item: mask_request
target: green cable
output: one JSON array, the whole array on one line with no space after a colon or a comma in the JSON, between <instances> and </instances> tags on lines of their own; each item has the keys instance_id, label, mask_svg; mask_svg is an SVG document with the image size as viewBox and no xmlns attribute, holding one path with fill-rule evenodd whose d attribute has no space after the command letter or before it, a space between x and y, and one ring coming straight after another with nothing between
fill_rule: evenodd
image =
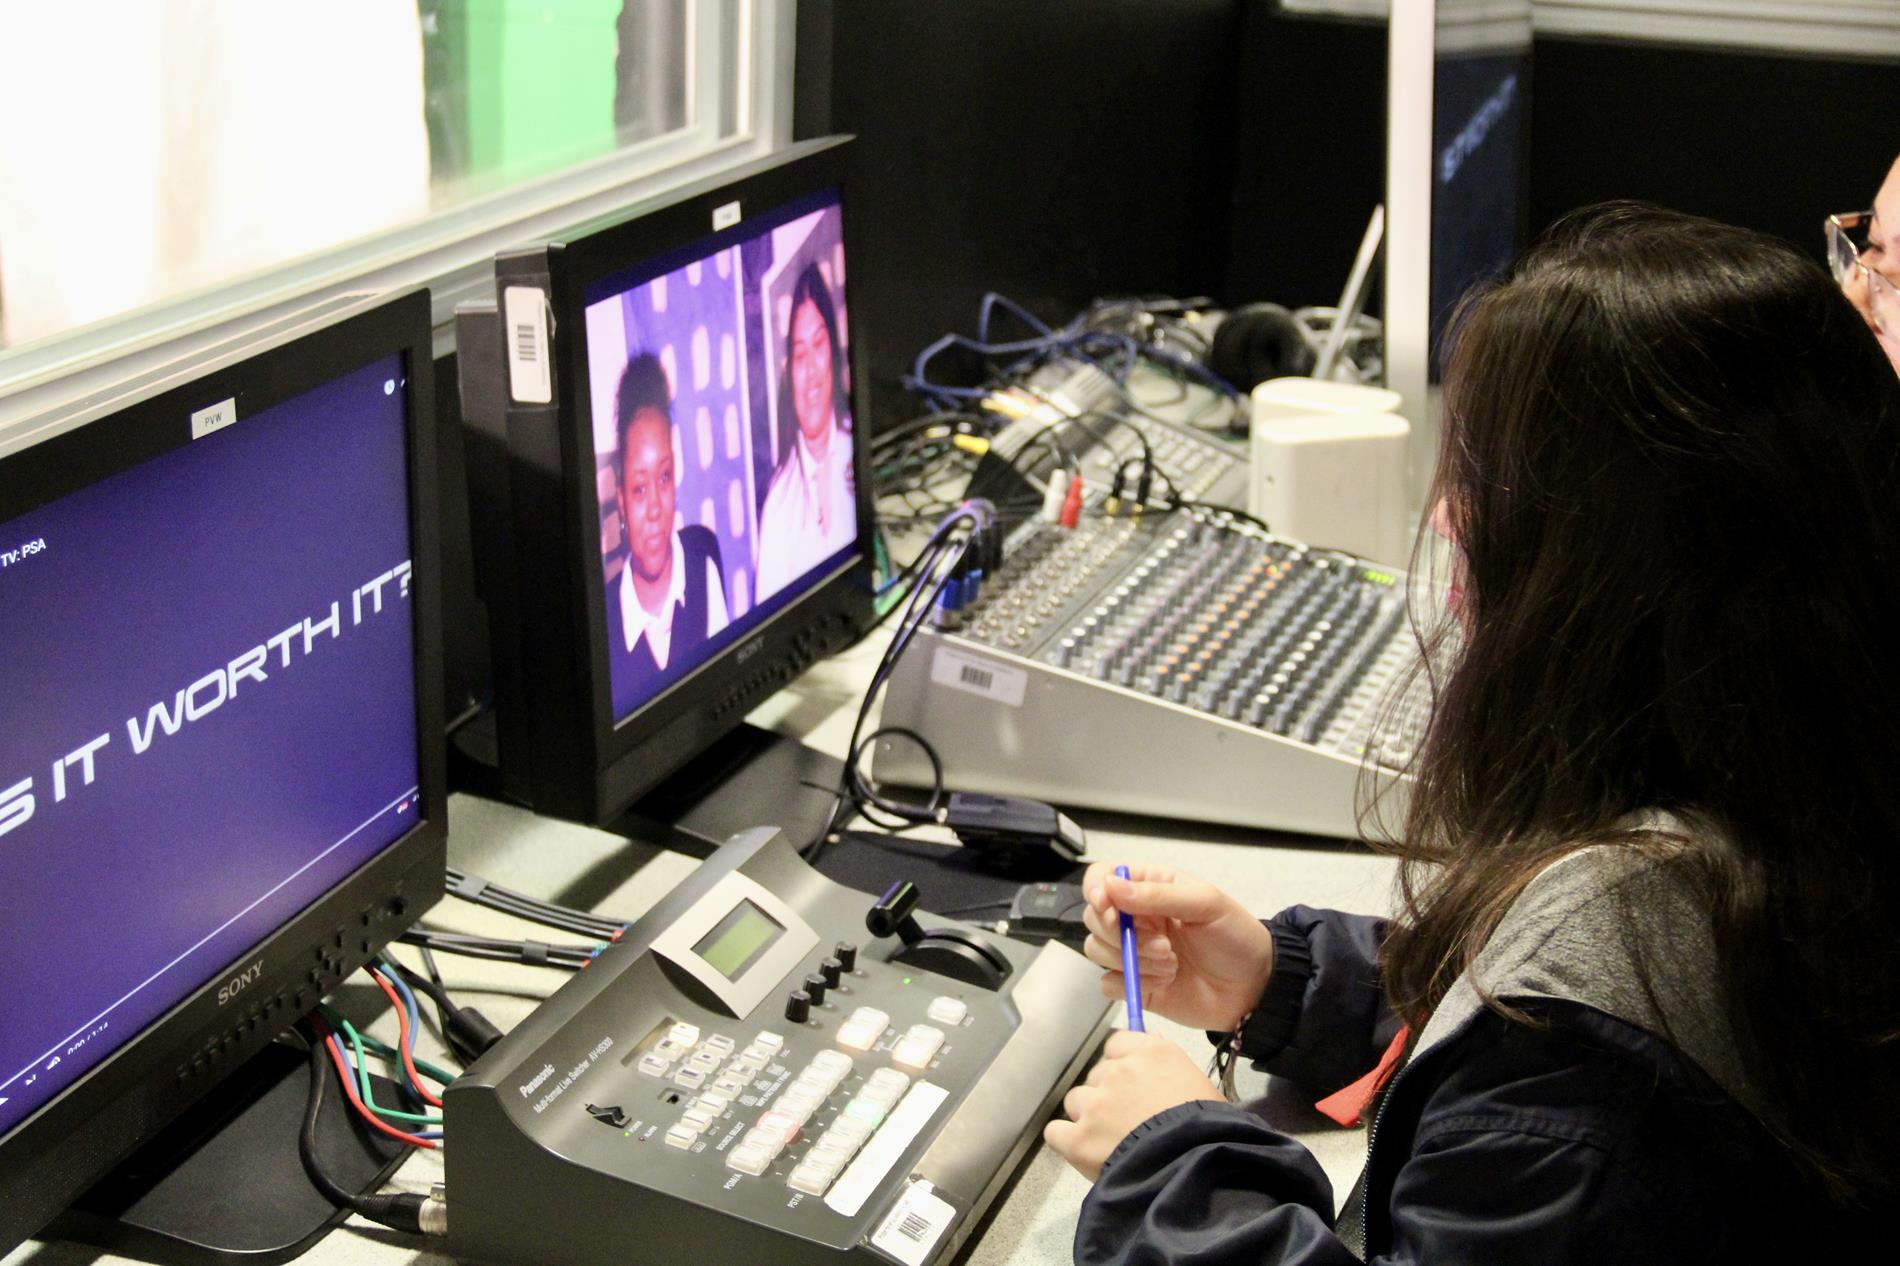
<instances>
[{"instance_id":1,"label":"green cable","mask_svg":"<svg viewBox=\"0 0 1900 1266\"><path fill-rule=\"evenodd\" d=\"M361 1034L349 1020L326 1005L320 1005L319 1009L330 1023L348 1038L355 1052L360 1095L366 1107L379 1116L426 1125L442 1125L443 1119L439 1116L416 1114L382 1106L374 1100L369 1079L365 1046L386 1059L400 1059L400 1053L377 1039ZM418 1069L434 1075L437 1070L431 1069L421 1061L417 1061Z\"/></svg>"},{"instance_id":2,"label":"green cable","mask_svg":"<svg viewBox=\"0 0 1900 1266\"><path fill-rule=\"evenodd\" d=\"M411 1058L417 1069L439 1083L445 1086L455 1079L455 1074L448 1072L412 1053ZM362 1039L372 1052L387 1059L400 1063L400 1052L393 1047L368 1034L362 1034Z\"/></svg>"},{"instance_id":3,"label":"green cable","mask_svg":"<svg viewBox=\"0 0 1900 1266\"><path fill-rule=\"evenodd\" d=\"M365 1032L360 1035L363 1044L372 1052L386 1059L400 1063L400 1051ZM445 1086L454 1079L454 1075L412 1053L411 1058L419 1070ZM340 1028L347 1025L348 1021L326 1004L320 1004L320 1010L333 1017L335 1025Z\"/></svg>"},{"instance_id":4,"label":"green cable","mask_svg":"<svg viewBox=\"0 0 1900 1266\"><path fill-rule=\"evenodd\" d=\"M342 1023L343 1030L351 1041L356 1054L356 1068L362 1097L366 1106L379 1115L394 1119L428 1125L440 1125L444 1122L441 1116L411 1113L378 1105L372 1097L364 1047L363 1037L348 1020L344 1019ZM378 1052L387 1058L388 1052Z\"/></svg>"}]
</instances>

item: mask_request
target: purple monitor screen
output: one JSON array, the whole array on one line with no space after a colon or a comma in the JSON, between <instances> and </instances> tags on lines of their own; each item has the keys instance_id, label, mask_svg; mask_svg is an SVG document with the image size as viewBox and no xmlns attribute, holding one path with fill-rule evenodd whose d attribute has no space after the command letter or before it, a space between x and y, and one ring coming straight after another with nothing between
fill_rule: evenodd
<instances>
[{"instance_id":1,"label":"purple monitor screen","mask_svg":"<svg viewBox=\"0 0 1900 1266\"><path fill-rule=\"evenodd\" d=\"M613 716L622 721L853 558L858 546L841 208L835 191L749 219L744 226L588 288L586 330Z\"/></svg>"},{"instance_id":2,"label":"purple monitor screen","mask_svg":"<svg viewBox=\"0 0 1900 1266\"><path fill-rule=\"evenodd\" d=\"M192 993L242 961L253 947L410 829L419 817L406 422L408 395L401 356L368 366L0 525L0 907L0 1135L6 1132Z\"/></svg>"}]
</instances>

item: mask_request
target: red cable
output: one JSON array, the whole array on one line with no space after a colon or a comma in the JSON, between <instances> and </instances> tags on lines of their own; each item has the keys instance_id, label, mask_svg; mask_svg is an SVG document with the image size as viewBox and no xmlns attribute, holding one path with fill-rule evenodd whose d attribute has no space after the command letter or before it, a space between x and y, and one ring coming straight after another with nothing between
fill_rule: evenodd
<instances>
[{"instance_id":1,"label":"red cable","mask_svg":"<svg viewBox=\"0 0 1900 1266\"><path fill-rule=\"evenodd\" d=\"M379 986L392 1003L399 1019L399 1040L398 1047L402 1063L413 1086L423 1099L433 1106L443 1107L443 1100L431 1091L425 1083L413 1060L411 1048L412 1037L407 1009L401 998L381 973L370 967L363 968Z\"/></svg>"},{"instance_id":2,"label":"red cable","mask_svg":"<svg viewBox=\"0 0 1900 1266\"><path fill-rule=\"evenodd\" d=\"M349 1102L362 1117L377 1129L409 1145L421 1148L437 1149L437 1141L416 1137L392 1126L373 1113L362 1101L355 1086L352 1074L331 1038L329 1026L318 1023L318 1036L337 1071Z\"/></svg>"},{"instance_id":3,"label":"red cable","mask_svg":"<svg viewBox=\"0 0 1900 1266\"><path fill-rule=\"evenodd\" d=\"M1072 529L1078 525L1083 504L1084 490L1084 480L1078 475L1071 478L1060 513L1059 522L1062 527Z\"/></svg>"}]
</instances>

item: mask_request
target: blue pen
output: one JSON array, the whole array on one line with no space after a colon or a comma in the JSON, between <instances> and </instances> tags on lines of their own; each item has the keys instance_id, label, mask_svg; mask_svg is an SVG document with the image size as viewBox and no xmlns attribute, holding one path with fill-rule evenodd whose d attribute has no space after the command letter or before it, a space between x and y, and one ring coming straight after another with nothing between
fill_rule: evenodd
<instances>
[{"instance_id":1,"label":"blue pen","mask_svg":"<svg viewBox=\"0 0 1900 1266\"><path fill-rule=\"evenodd\" d=\"M1127 1010L1127 1026L1130 1031L1145 1032L1134 916L1124 912L1120 914L1121 943ZM1115 867L1115 874L1126 881L1131 879L1129 869L1125 864Z\"/></svg>"}]
</instances>

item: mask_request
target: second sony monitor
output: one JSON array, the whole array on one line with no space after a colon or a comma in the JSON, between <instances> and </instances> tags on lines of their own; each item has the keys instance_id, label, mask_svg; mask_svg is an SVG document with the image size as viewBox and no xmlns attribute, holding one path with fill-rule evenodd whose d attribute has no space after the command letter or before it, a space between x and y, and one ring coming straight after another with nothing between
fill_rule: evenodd
<instances>
[{"instance_id":1,"label":"second sony monitor","mask_svg":"<svg viewBox=\"0 0 1900 1266\"><path fill-rule=\"evenodd\" d=\"M829 190L761 215L725 244L693 247L587 286L585 314L593 449L600 499L606 654L615 720L631 717L666 688L803 594L811 579L851 562L859 541L839 193Z\"/></svg>"},{"instance_id":2,"label":"second sony monitor","mask_svg":"<svg viewBox=\"0 0 1900 1266\"><path fill-rule=\"evenodd\" d=\"M864 383L846 278L851 236L844 142L811 142L726 178L654 201L497 260L497 298L457 314L481 594L489 606L500 791L545 813L604 823L738 727L747 711L808 664L859 636L872 615L871 532L856 401Z\"/></svg>"}]
</instances>

